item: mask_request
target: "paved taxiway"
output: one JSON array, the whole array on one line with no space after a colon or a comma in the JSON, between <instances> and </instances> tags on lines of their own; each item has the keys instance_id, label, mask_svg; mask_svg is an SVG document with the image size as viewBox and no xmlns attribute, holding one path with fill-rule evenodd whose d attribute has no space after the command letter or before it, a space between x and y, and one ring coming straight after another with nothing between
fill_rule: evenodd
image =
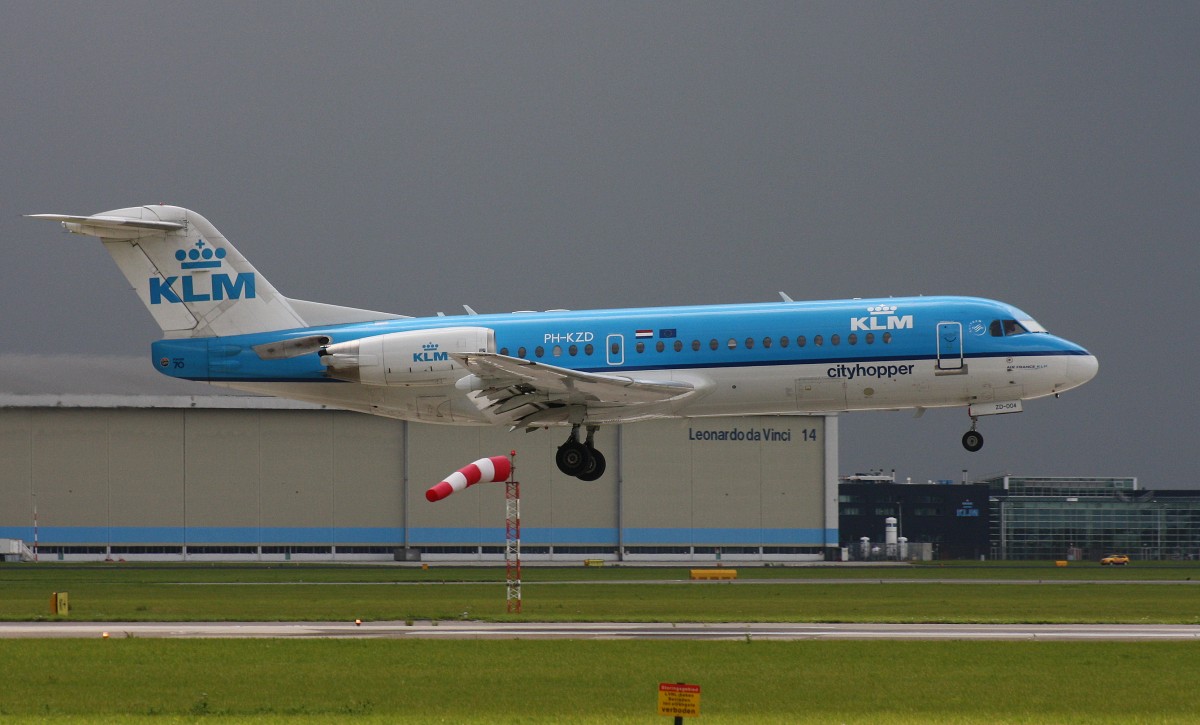
<instances>
[{"instance_id":1,"label":"paved taxiway","mask_svg":"<svg viewBox=\"0 0 1200 725\"><path fill-rule=\"evenodd\" d=\"M0 638L100 638L106 633L113 638L301 638L546 639L615 640L627 639L752 640L878 639L901 640L1128 640L1200 640L1200 625L1086 625L837 624L683 623L495 623L454 621L450 622L365 622L360 625L350 622L244 623L208 622L172 623L22 622L0 624Z\"/></svg>"}]
</instances>

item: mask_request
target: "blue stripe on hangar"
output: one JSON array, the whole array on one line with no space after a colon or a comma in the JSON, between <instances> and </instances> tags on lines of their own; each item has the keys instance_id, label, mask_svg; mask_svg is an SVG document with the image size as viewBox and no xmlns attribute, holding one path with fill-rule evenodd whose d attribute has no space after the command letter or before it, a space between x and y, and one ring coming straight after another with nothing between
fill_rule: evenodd
<instances>
[{"instance_id":1,"label":"blue stripe on hangar","mask_svg":"<svg viewBox=\"0 0 1200 725\"><path fill-rule=\"evenodd\" d=\"M353 544L400 545L404 540L403 529L395 527L264 527L53 527L40 527L38 538L43 545L169 545L193 544L280 545L324 545ZM684 528L632 528L624 530L624 543L629 545L710 545L771 546L784 545L819 546L838 541L836 529L803 528L791 529L724 528ZM503 527L417 527L409 530L409 546L432 545L504 545L506 536ZM522 542L527 545L589 545L616 546L620 540L617 529L606 527L529 527L522 530ZM0 537L33 541L33 527L0 527Z\"/></svg>"}]
</instances>

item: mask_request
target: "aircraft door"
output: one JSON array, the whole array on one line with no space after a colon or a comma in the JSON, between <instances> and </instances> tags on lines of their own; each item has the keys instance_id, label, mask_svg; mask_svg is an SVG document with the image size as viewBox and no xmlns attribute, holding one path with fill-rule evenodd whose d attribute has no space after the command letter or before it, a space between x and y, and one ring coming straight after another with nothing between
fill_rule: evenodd
<instances>
[{"instance_id":1,"label":"aircraft door","mask_svg":"<svg viewBox=\"0 0 1200 725\"><path fill-rule=\"evenodd\" d=\"M622 365L624 361L623 334L609 334L606 339L606 344L607 364L613 366Z\"/></svg>"},{"instance_id":2,"label":"aircraft door","mask_svg":"<svg viewBox=\"0 0 1200 725\"><path fill-rule=\"evenodd\" d=\"M962 324L958 322L939 322L937 326L937 370L954 372L965 371L963 357Z\"/></svg>"}]
</instances>

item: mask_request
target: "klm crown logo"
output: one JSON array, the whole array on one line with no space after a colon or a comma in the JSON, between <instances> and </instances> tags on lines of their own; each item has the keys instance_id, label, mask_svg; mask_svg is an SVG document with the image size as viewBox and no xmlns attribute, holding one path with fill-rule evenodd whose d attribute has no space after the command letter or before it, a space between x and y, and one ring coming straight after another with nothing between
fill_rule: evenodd
<instances>
[{"instance_id":1,"label":"klm crown logo","mask_svg":"<svg viewBox=\"0 0 1200 725\"><path fill-rule=\"evenodd\" d=\"M194 244L192 249L186 250L182 249L175 251L175 258L182 263L182 269L215 269L222 267L222 261L227 255L227 251L222 248L213 248L207 245L201 238Z\"/></svg>"},{"instance_id":2,"label":"klm crown logo","mask_svg":"<svg viewBox=\"0 0 1200 725\"><path fill-rule=\"evenodd\" d=\"M232 275L213 271L221 268L227 256L227 250L223 248L214 248L200 238L190 248L176 250L174 256L184 271L195 270L200 275L184 274L166 277L155 276L148 279L150 304L157 305L165 302L171 304L211 302L241 299L252 299L256 297L255 276L253 272L243 272Z\"/></svg>"}]
</instances>

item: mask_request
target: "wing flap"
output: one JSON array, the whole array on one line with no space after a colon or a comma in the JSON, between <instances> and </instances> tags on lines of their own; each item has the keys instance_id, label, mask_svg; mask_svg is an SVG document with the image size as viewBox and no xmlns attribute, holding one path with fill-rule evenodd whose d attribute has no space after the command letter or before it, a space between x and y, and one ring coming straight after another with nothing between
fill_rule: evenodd
<instances>
[{"instance_id":1,"label":"wing flap","mask_svg":"<svg viewBox=\"0 0 1200 725\"><path fill-rule=\"evenodd\" d=\"M552 404L612 405L658 403L669 401L693 393L696 388L688 382L648 380L608 374L588 373L493 353L451 353L452 358L479 378L487 387L483 396L500 406L515 397L540 393L542 401Z\"/></svg>"}]
</instances>

